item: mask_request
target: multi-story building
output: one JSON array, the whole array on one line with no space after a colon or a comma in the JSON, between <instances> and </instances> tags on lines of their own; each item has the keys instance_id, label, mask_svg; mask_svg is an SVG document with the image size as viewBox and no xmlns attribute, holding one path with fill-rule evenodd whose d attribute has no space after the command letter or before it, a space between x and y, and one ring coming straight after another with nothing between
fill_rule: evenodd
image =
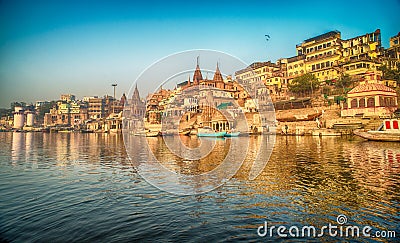
<instances>
[{"instance_id":1,"label":"multi-story building","mask_svg":"<svg viewBox=\"0 0 400 243\"><path fill-rule=\"evenodd\" d=\"M275 64L270 61L266 62L257 62L253 63L246 68L241 70L236 71L235 74L236 80L245 85L247 85L256 82L264 81L268 78L272 77L274 72L275 71L279 70L279 66Z\"/></svg>"},{"instance_id":2,"label":"multi-story building","mask_svg":"<svg viewBox=\"0 0 400 243\"><path fill-rule=\"evenodd\" d=\"M69 103L64 103L66 102L58 101L57 106L50 109L50 112L45 114L44 119L44 126L50 126L59 125L66 126L77 127L83 124L88 118L88 110L86 104L77 101L73 101Z\"/></svg>"},{"instance_id":3,"label":"multi-story building","mask_svg":"<svg viewBox=\"0 0 400 243\"><path fill-rule=\"evenodd\" d=\"M400 64L400 31L397 35L390 38L390 47L384 51L383 56L383 64L385 64L388 68L393 69L398 69Z\"/></svg>"},{"instance_id":4,"label":"multi-story building","mask_svg":"<svg viewBox=\"0 0 400 243\"><path fill-rule=\"evenodd\" d=\"M105 99L97 97L89 97L88 100L88 112L89 118L95 119L97 118L101 118L105 117Z\"/></svg>"},{"instance_id":5,"label":"multi-story building","mask_svg":"<svg viewBox=\"0 0 400 243\"><path fill-rule=\"evenodd\" d=\"M339 77L340 73L338 69L339 62L341 57L341 48L340 44L341 38L341 33L338 31L330 31L330 32L305 40L303 43L296 45L297 54L298 56L305 55L305 68L306 72L314 74L316 78L320 81L332 80Z\"/></svg>"},{"instance_id":6,"label":"multi-story building","mask_svg":"<svg viewBox=\"0 0 400 243\"><path fill-rule=\"evenodd\" d=\"M345 40L341 40L342 56L341 62L345 62L359 60L368 60L377 59L381 55L382 51L381 40L381 36L380 29L377 29L375 32L369 33L355 37Z\"/></svg>"},{"instance_id":7,"label":"multi-story building","mask_svg":"<svg viewBox=\"0 0 400 243\"><path fill-rule=\"evenodd\" d=\"M290 83L293 79L306 73L306 64L305 66L306 56L304 55L300 55L292 57L286 59L287 67L286 65L287 73L287 82Z\"/></svg>"},{"instance_id":8,"label":"multi-story building","mask_svg":"<svg viewBox=\"0 0 400 243\"><path fill-rule=\"evenodd\" d=\"M61 101L68 102L75 101L76 99L75 95L69 94L62 94L60 98Z\"/></svg>"},{"instance_id":9,"label":"multi-story building","mask_svg":"<svg viewBox=\"0 0 400 243\"><path fill-rule=\"evenodd\" d=\"M379 75L383 74L376 69L381 65L378 59L382 54L383 49L381 45L381 34L379 29L374 32L344 40L341 41L341 47L342 57L340 61L340 66L343 73L354 77L357 79L361 79L366 73L375 72Z\"/></svg>"}]
</instances>

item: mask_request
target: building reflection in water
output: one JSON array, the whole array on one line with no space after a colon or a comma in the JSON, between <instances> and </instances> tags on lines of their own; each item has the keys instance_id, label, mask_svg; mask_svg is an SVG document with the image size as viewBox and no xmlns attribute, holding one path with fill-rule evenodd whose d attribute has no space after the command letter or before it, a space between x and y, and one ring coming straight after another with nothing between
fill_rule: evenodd
<instances>
[{"instance_id":1,"label":"building reflection in water","mask_svg":"<svg viewBox=\"0 0 400 243\"><path fill-rule=\"evenodd\" d=\"M252 162L259 152L263 153L268 150L268 138L248 137L249 149L245 151L246 157L240 169L227 185L214 190L216 203L226 200L231 200L233 190L237 191L248 200L244 207L266 209L251 213L248 217L273 219L275 214L285 215L292 221L317 225L326 223L327 217L333 222L338 214L347 208L346 215L365 224L373 222L361 217L363 212L374 211L379 218L391 221L385 215L396 215L395 208L386 206L399 201L400 183L400 144L372 142L352 138L328 137L277 137L270 159L264 158L267 163L260 175L253 180L248 179L253 166ZM11 163L35 163L39 158L43 161L37 166L58 166L62 169L67 166L85 167L87 171L95 173L100 165L104 168L122 167L133 170L125 150L124 141L121 134L80 134L2 133L0 137L11 142ZM216 140L212 152L205 157L198 160L182 159L170 151L161 137L149 138L142 137L137 142L136 147L129 147L133 165L138 166L141 159L148 158L149 153L154 154L154 159L159 159L164 167L171 171L187 175L199 174L211 171L217 167L228 153L230 147L240 145L241 138ZM189 147L196 147L200 144L196 137L182 137L182 143ZM205 177L196 181L198 189L207 184ZM281 199L279 205L268 198L277 196ZM149 171L154 161L148 160L140 163L151 165L146 167ZM233 151L238 153L244 153L236 147ZM199 200L210 195L198 195ZM165 179L161 173L159 177L160 182ZM353 211L361 215L353 215Z\"/></svg>"}]
</instances>

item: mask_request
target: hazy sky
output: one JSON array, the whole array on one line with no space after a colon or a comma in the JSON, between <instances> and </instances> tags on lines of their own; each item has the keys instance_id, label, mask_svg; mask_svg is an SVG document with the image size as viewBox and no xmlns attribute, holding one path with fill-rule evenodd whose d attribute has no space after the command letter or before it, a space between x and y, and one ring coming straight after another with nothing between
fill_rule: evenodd
<instances>
[{"instance_id":1,"label":"hazy sky","mask_svg":"<svg viewBox=\"0 0 400 243\"><path fill-rule=\"evenodd\" d=\"M256 61L266 61L295 55L295 45L310 37L332 30L340 30L344 39L381 29L383 46L389 47L389 37L397 34L400 30L400 1L394 1L260 1L236 1L221 1L217 3L204 1L187 1L183 2L159 1L32 1L0 0L0 107L9 107L12 101L34 102L38 100L57 100L62 93L72 93L78 97L98 95L112 94L111 83L118 82L117 97L128 91L134 81L143 70L157 60L173 53L193 49L210 49L229 53L249 63ZM271 38L266 42L265 34Z\"/></svg>"}]
</instances>

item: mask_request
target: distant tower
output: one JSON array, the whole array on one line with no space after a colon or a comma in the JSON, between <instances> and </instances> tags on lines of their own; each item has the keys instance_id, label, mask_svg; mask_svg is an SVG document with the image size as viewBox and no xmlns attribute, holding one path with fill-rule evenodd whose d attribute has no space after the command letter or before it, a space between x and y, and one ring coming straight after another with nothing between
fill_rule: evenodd
<instances>
[{"instance_id":1,"label":"distant tower","mask_svg":"<svg viewBox=\"0 0 400 243\"><path fill-rule=\"evenodd\" d=\"M141 100L140 95L138 89L136 84L136 86L130 101L131 114L136 117L143 117L145 114L146 106L145 108L145 103Z\"/></svg>"},{"instance_id":2,"label":"distant tower","mask_svg":"<svg viewBox=\"0 0 400 243\"><path fill-rule=\"evenodd\" d=\"M223 78L219 68L218 62L217 61L217 65L215 73L213 79L214 82L223 82Z\"/></svg>"},{"instance_id":3,"label":"distant tower","mask_svg":"<svg viewBox=\"0 0 400 243\"><path fill-rule=\"evenodd\" d=\"M137 84L136 84L134 92L132 96L132 104L138 104L141 100L140 101L140 96L137 86Z\"/></svg>"},{"instance_id":4,"label":"distant tower","mask_svg":"<svg viewBox=\"0 0 400 243\"><path fill-rule=\"evenodd\" d=\"M199 66L199 57L197 57L197 62L196 69L193 76L193 84L195 85L199 85L201 80L203 80L202 74Z\"/></svg>"},{"instance_id":5,"label":"distant tower","mask_svg":"<svg viewBox=\"0 0 400 243\"><path fill-rule=\"evenodd\" d=\"M125 93L124 92L120 100L120 105L124 106L127 100Z\"/></svg>"},{"instance_id":6,"label":"distant tower","mask_svg":"<svg viewBox=\"0 0 400 243\"><path fill-rule=\"evenodd\" d=\"M190 75L189 75L186 87L190 87L191 86Z\"/></svg>"},{"instance_id":7,"label":"distant tower","mask_svg":"<svg viewBox=\"0 0 400 243\"><path fill-rule=\"evenodd\" d=\"M27 111L26 113L25 111L26 117L26 126L30 126L30 127L34 126L34 117L35 113L31 111Z\"/></svg>"},{"instance_id":8,"label":"distant tower","mask_svg":"<svg viewBox=\"0 0 400 243\"><path fill-rule=\"evenodd\" d=\"M22 129L24 127L25 119L24 109L21 107L15 107L15 111L13 113L14 119L14 123L13 128L16 129Z\"/></svg>"}]
</instances>

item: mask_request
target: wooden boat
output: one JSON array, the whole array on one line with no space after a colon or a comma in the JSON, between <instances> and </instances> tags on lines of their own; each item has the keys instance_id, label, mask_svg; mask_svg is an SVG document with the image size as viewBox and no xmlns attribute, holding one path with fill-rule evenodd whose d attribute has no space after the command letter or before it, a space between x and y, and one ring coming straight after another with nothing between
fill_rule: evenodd
<instances>
[{"instance_id":1,"label":"wooden boat","mask_svg":"<svg viewBox=\"0 0 400 243\"><path fill-rule=\"evenodd\" d=\"M280 122L288 122L305 121L312 121L316 119L316 118L321 116L322 114L322 112L316 112L318 113L308 114L298 115L294 115L283 117L277 117L276 119Z\"/></svg>"},{"instance_id":2,"label":"wooden boat","mask_svg":"<svg viewBox=\"0 0 400 243\"><path fill-rule=\"evenodd\" d=\"M88 129L81 129L80 132L83 133L92 133L95 131Z\"/></svg>"},{"instance_id":3,"label":"wooden boat","mask_svg":"<svg viewBox=\"0 0 400 243\"><path fill-rule=\"evenodd\" d=\"M224 137L226 133L225 131L217 132L216 132L210 127L205 127L201 128L198 128L197 136L200 137Z\"/></svg>"},{"instance_id":4,"label":"wooden boat","mask_svg":"<svg viewBox=\"0 0 400 243\"><path fill-rule=\"evenodd\" d=\"M223 136L228 137L238 137L240 134L240 132L228 132Z\"/></svg>"},{"instance_id":5,"label":"wooden boat","mask_svg":"<svg viewBox=\"0 0 400 243\"><path fill-rule=\"evenodd\" d=\"M150 131L150 130L146 132L146 137L157 137L159 135L159 131Z\"/></svg>"},{"instance_id":6,"label":"wooden boat","mask_svg":"<svg viewBox=\"0 0 400 243\"><path fill-rule=\"evenodd\" d=\"M353 132L356 135L369 140L376 141L400 142L400 131L399 126L400 120L396 119L386 119L382 124L377 130L370 130L370 131L358 129Z\"/></svg>"},{"instance_id":7,"label":"wooden boat","mask_svg":"<svg viewBox=\"0 0 400 243\"><path fill-rule=\"evenodd\" d=\"M186 136L190 135L191 131L190 129L187 129L179 131L179 135L186 135Z\"/></svg>"}]
</instances>

